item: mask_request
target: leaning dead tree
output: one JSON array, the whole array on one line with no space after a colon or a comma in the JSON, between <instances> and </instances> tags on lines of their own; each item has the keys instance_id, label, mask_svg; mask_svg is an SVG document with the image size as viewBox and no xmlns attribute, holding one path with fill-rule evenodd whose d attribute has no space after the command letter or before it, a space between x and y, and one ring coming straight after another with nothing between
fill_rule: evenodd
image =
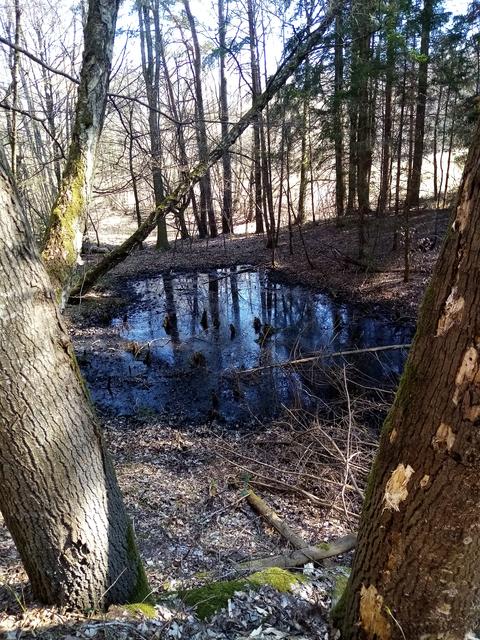
<instances>
[{"instance_id":1,"label":"leaning dead tree","mask_svg":"<svg viewBox=\"0 0 480 640\"><path fill-rule=\"evenodd\" d=\"M157 206L138 229L123 243L111 252L93 268L86 272L80 282L70 293L74 297L84 294L93 287L97 280L128 257L131 252L145 240L155 227L159 218L175 212L183 199L187 196L191 188L203 178L214 164L221 159L224 154L242 134L273 97L310 53L321 41L325 33L331 24L336 14L336 4L329 4L325 15L319 26L298 45L285 59L280 65L275 73L269 80L263 93L258 95L253 105L228 132L208 155L206 160L197 164L179 183L175 190L166 197L161 205Z\"/></svg>"},{"instance_id":2,"label":"leaning dead tree","mask_svg":"<svg viewBox=\"0 0 480 640\"><path fill-rule=\"evenodd\" d=\"M72 275L80 253L92 183L97 146L103 126L111 66L119 0L90 0L87 22L84 33L85 46L81 71L75 119L69 153L60 188L51 213L43 250L43 258L52 281L62 302L66 300Z\"/></svg>"}]
</instances>

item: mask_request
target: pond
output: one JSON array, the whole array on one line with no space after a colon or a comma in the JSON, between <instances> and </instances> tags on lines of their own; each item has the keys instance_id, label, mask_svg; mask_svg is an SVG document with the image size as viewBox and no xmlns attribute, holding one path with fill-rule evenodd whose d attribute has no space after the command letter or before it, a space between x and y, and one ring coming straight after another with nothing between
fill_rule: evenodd
<instances>
[{"instance_id":1,"label":"pond","mask_svg":"<svg viewBox=\"0 0 480 640\"><path fill-rule=\"evenodd\" d=\"M321 351L327 353L406 343L411 341L413 331L411 326L396 324L379 315L366 314L359 306L337 302L327 295L313 293L306 288L273 281L267 271L242 266L201 272L173 272L131 283L135 290L135 302L119 317L114 318L109 330L117 336L119 343L116 349L92 349L92 356L79 360L95 403L102 411L116 415L142 415L167 412L171 415L194 420L216 419L234 423L250 418L275 416L283 405L312 401L312 393L326 397L333 393L326 376L317 370L313 384L310 363L308 376L305 369L276 367L271 365ZM387 387L395 384L404 364L406 349L335 358L336 362L348 362L355 367L355 374L371 384ZM258 371L250 373L244 371L259 367Z\"/></svg>"}]
</instances>

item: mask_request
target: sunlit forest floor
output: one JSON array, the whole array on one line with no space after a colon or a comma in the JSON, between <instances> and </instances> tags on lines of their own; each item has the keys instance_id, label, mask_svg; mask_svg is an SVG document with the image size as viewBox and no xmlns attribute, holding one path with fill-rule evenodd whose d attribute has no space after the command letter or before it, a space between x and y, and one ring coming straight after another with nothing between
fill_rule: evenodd
<instances>
[{"instance_id":1,"label":"sunlit forest floor","mask_svg":"<svg viewBox=\"0 0 480 640\"><path fill-rule=\"evenodd\" d=\"M96 291L109 290L112 280L155 274L168 270L186 270L227 267L233 265L263 266L272 270L273 277L327 292L338 298L354 299L361 303L386 304L391 312L415 318L418 304L439 252L450 215L450 210L425 209L410 214L410 281L403 282L405 229L403 221L391 216L381 218L371 217L367 219L365 259L359 260L357 219L346 217L339 222L328 220L292 227L292 252L287 228L281 228L278 245L273 256L262 235L235 235L228 238L222 235L213 240L172 240L170 251L162 253L156 252L154 234L149 238L143 250L136 251L104 279ZM117 243L126 236L112 218L110 224L106 224L102 241L111 247L113 238ZM85 256L85 268L102 258L102 254L93 253Z\"/></svg>"},{"instance_id":2,"label":"sunlit forest floor","mask_svg":"<svg viewBox=\"0 0 480 640\"><path fill-rule=\"evenodd\" d=\"M288 408L274 420L263 420L254 415L233 429L216 419L194 424L170 414L123 417L100 414L154 595L158 597L210 581L236 577L234 563L288 552L292 547L248 505L243 490L248 483L308 544L322 544L356 530L362 492L375 449L378 430L369 421L373 413L383 416L394 394L390 390L372 397L348 392L348 377L356 372L334 367L327 372L338 391L326 411L303 411L300 406ZM233 595L226 609L204 622L197 618L196 609L175 598L159 601L154 620L116 607L105 615L75 614L56 608L41 606L32 600L26 576L8 532L0 518L0 636L7 639L26 638L306 638L328 638L328 611L336 583L350 560L350 553L326 561L319 568L308 567L309 586L301 586L286 595L268 587ZM370 308L380 308L396 319L414 320L418 305L441 246L441 239L448 222L448 212L423 211L411 217L411 281L403 282L403 232L399 233L397 250L392 252L394 219L369 220L369 260L358 261L357 230L353 220L343 220L341 226L326 222L293 229L293 256L289 250L288 230L282 230L270 278L328 292L336 299L353 300ZM168 253L159 254L151 244L133 254L97 287L80 306L70 308L66 313L74 343L86 318L99 325L107 323L128 300L130 280L170 270L217 268L238 265L272 267L272 256L261 237L237 237L207 241L177 241ZM98 253L85 256L87 264L99 259Z\"/></svg>"}]
</instances>

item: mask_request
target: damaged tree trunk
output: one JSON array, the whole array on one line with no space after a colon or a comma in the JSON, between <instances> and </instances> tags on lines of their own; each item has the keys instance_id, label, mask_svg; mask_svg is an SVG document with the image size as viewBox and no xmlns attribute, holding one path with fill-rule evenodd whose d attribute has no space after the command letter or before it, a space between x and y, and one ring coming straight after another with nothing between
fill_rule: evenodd
<instances>
[{"instance_id":1,"label":"damaged tree trunk","mask_svg":"<svg viewBox=\"0 0 480 640\"><path fill-rule=\"evenodd\" d=\"M127 518L113 467L105 450L103 438L77 365L70 339L58 313L49 279L36 248L34 238L7 167L4 152L0 149L0 231L2 239L0 250L0 363L0 509L20 554L30 581L34 597L45 603L85 610L103 608L112 603L140 601L149 596L149 589L136 547L132 528Z\"/></svg>"},{"instance_id":2,"label":"damaged tree trunk","mask_svg":"<svg viewBox=\"0 0 480 640\"><path fill-rule=\"evenodd\" d=\"M301 63L305 60L311 50L321 42L323 36L335 17L335 7L330 6L318 27L293 51L286 58L268 82L264 92L257 97L254 104L228 132L227 136L222 136L220 143L209 153L205 162L201 162L186 174L174 191L165 198L162 204L152 211L140 227L121 245L112 251L94 267L85 274L80 283L72 292L72 296L81 295L93 287L97 280L118 264L125 260L134 248L140 245L151 232L160 216L164 216L177 207L179 202L188 194L192 186L199 182L208 171L214 165L242 134L251 123L258 112L264 109L267 104Z\"/></svg>"},{"instance_id":3,"label":"damaged tree trunk","mask_svg":"<svg viewBox=\"0 0 480 640\"><path fill-rule=\"evenodd\" d=\"M74 125L67 162L59 191L50 216L43 252L43 258L54 286L58 291L62 306L68 296L68 291L73 272L79 257L92 185L96 150L104 120L112 57L119 0L90 0L87 22L84 33L85 46L82 65Z\"/></svg>"},{"instance_id":4,"label":"damaged tree trunk","mask_svg":"<svg viewBox=\"0 0 480 640\"><path fill-rule=\"evenodd\" d=\"M371 474L360 525L357 550L349 583L335 614L345 640L362 639L383 640L426 639L462 640L478 623L480 537L478 533L480 478L480 332L480 260L480 129L478 125L466 164L451 227L421 309L416 337L392 408L384 424L379 451Z\"/></svg>"}]
</instances>

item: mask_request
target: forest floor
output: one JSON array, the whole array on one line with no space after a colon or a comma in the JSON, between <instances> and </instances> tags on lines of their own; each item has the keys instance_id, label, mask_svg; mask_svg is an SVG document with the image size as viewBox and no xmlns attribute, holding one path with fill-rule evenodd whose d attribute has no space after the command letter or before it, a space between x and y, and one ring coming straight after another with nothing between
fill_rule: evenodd
<instances>
[{"instance_id":1,"label":"forest floor","mask_svg":"<svg viewBox=\"0 0 480 640\"><path fill-rule=\"evenodd\" d=\"M143 250L137 250L105 277L95 290L121 290L121 281L152 275L171 270L178 271L227 267L235 265L246 265L267 268L272 279L309 287L314 290L328 293L340 300L344 299L362 304L385 306L392 315L405 316L415 321L418 305L439 252L450 215L450 210L423 209L410 214L410 280L404 283L404 228L393 216L368 218L365 231L366 236L365 259L359 260L357 220L353 217L345 217L339 223L329 220L306 224L300 229L295 225L292 230L291 252L289 232L285 227L281 229L275 255L265 245L265 237L261 235L235 235L230 237L220 236L213 240L173 240L169 252L158 252L154 245L154 233L145 244ZM105 229L106 246L114 246L108 240L120 241L128 236L112 224ZM85 256L85 268L101 259L102 255L93 253ZM393 250L395 234L398 242Z\"/></svg>"},{"instance_id":2,"label":"forest floor","mask_svg":"<svg viewBox=\"0 0 480 640\"><path fill-rule=\"evenodd\" d=\"M376 446L376 437L363 418L369 411L385 411L385 406L373 406L370 399L352 397L349 409L340 396L327 421L320 415L291 410L273 421L263 422L254 418L235 431L214 420L202 425L179 424L174 415L131 418L103 416L102 421L154 595L159 597L204 583L236 576L233 563L288 552L292 547L248 505L243 488L247 481L288 524L311 545L331 541L357 529L362 490ZM267 585L257 589L242 588L229 598L227 607L204 622L197 617L195 608L174 597L157 605L154 620L116 607L103 616L74 614L58 608L42 607L31 598L27 578L6 527L0 517L0 637L11 640L19 638L140 638L210 638L214 639L273 638L328 639L328 612L336 585L342 581L351 553L325 561L320 567L307 566L308 582L294 586L292 592L281 593ZM294 229L293 256L289 252L288 232L282 231L271 277L386 310L394 317L414 320L418 304L432 270L448 220L448 212L425 211L412 216L411 282L403 283L402 246L392 253L393 222L389 219L370 221L369 240L374 249L366 271L357 264L357 231L352 221L346 220L341 228L331 223L305 226L302 236ZM161 255L150 245L134 253L102 282L91 297L91 303L69 311L72 338L86 317L100 320L107 307L126 300L129 280L169 270L217 268L234 265L271 266L271 255L261 237L236 237L226 240L178 242L170 252ZM429 248L436 233L439 237L434 249Z\"/></svg>"}]
</instances>

